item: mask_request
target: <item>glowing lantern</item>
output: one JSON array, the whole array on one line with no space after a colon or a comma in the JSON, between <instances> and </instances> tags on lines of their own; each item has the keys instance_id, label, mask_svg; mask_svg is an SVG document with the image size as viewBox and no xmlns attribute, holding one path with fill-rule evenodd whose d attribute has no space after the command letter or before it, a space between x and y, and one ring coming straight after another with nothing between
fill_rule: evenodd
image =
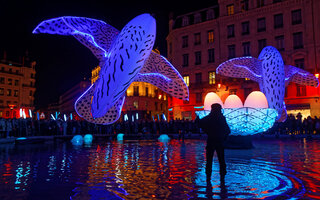
<instances>
[{"instance_id":1,"label":"glowing lantern","mask_svg":"<svg viewBox=\"0 0 320 200\"><path fill-rule=\"evenodd\" d=\"M204 101L204 110L206 111L210 111L211 109L211 105L215 103L217 103L221 105L223 108L223 104L220 98L216 93L212 92L211 92L207 94Z\"/></svg>"},{"instance_id":2,"label":"glowing lantern","mask_svg":"<svg viewBox=\"0 0 320 200\"><path fill-rule=\"evenodd\" d=\"M224 106L224 108L238 108L243 107L243 104L240 98L236 95L229 95L225 101Z\"/></svg>"},{"instance_id":3,"label":"glowing lantern","mask_svg":"<svg viewBox=\"0 0 320 200\"><path fill-rule=\"evenodd\" d=\"M83 143L83 137L80 135L75 135L71 141L72 144L75 145L82 145Z\"/></svg>"},{"instance_id":4,"label":"glowing lantern","mask_svg":"<svg viewBox=\"0 0 320 200\"><path fill-rule=\"evenodd\" d=\"M92 134L86 134L83 139L84 139L84 143L87 144L91 144L93 140L93 138Z\"/></svg>"},{"instance_id":5,"label":"glowing lantern","mask_svg":"<svg viewBox=\"0 0 320 200\"><path fill-rule=\"evenodd\" d=\"M170 138L169 136L165 134L161 134L158 139L159 142L167 142L171 139Z\"/></svg>"},{"instance_id":6,"label":"glowing lantern","mask_svg":"<svg viewBox=\"0 0 320 200\"><path fill-rule=\"evenodd\" d=\"M268 108L268 102L266 97L262 92L258 91L255 91L250 93L245 101L244 106L244 107L259 108Z\"/></svg>"},{"instance_id":7,"label":"glowing lantern","mask_svg":"<svg viewBox=\"0 0 320 200\"><path fill-rule=\"evenodd\" d=\"M124 136L124 134L123 133L119 133L118 135L117 133L117 139L118 141L122 141Z\"/></svg>"}]
</instances>

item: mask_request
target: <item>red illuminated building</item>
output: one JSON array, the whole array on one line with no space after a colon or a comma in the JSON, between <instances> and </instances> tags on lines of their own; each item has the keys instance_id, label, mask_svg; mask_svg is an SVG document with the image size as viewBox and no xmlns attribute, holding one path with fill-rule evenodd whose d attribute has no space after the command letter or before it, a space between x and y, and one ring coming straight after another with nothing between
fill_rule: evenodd
<instances>
[{"instance_id":1,"label":"red illuminated building","mask_svg":"<svg viewBox=\"0 0 320 200\"><path fill-rule=\"evenodd\" d=\"M320 13L320 1L314 0L261 0L253 1L245 0L241 1L233 0L218 0L218 3L207 8L177 16L170 15L169 24L169 33L167 37L168 58L181 74L189 87L190 97L190 102L170 98L168 103L169 111L169 118L194 119L196 110L201 110L205 95L209 92L216 92L224 100L230 94L237 94L243 101L250 92L259 89L258 85L250 80L229 78L216 75L215 70L221 63L231 58L245 56L257 57L264 46L274 46L280 51L286 65L291 65L301 68L319 76L320 60ZM303 116L320 116L319 88L298 85L292 82L286 89L285 101L289 115L301 112Z\"/></svg>"}]
</instances>

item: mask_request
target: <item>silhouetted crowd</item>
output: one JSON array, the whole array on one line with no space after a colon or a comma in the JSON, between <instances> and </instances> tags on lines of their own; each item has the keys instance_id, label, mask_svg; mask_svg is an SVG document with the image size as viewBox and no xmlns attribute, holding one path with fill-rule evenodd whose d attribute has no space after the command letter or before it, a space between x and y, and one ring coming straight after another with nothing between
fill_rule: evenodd
<instances>
[{"instance_id":1,"label":"silhouetted crowd","mask_svg":"<svg viewBox=\"0 0 320 200\"><path fill-rule=\"evenodd\" d=\"M80 121L72 120L74 121L54 120L34 120L29 118L25 119L6 119L0 118L0 138L13 137L40 136L65 135L88 134L86 133L97 134L115 134L119 133L132 134L164 134L162 133L171 134L178 134L182 135L186 134L201 133L200 129L195 121L181 120L159 121L152 121L141 120L132 122L128 121L117 122L110 125L100 125L91 123L84 121ZM320 119L316 117L314 118L308 117L302 120L302 116L298 114L297 116L289 115L286 121L282 123L276 122L272 128L268 130L265 134L274 135L279 135L320 134Z\"/></svg>"}]
</instances>

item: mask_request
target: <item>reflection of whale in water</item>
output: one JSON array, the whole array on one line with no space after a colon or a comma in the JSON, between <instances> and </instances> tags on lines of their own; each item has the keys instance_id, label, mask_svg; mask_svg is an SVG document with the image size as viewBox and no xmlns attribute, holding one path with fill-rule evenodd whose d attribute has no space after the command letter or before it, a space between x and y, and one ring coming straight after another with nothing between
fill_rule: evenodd
<instances>
[{"instance_id":1,"label":"reflection of whale in water","mask_svg":"<svg viewBox=\"0 0 320 200\"><path fill-rule=\"evenodd\" d=\"M260 90L266 95L268 101L269 107L278 110L278 121L284 121L286 118L286 111L284 102L285 88L289 83L291 81L303 85L307 85L316 87L320 84L316 77L312 74L306 71L293 66L288 65L284 65L281 55L277 49L271 46L266 46L261 52L258 58L248 57L243 57L231 59L221 64L216 70L219 74L231 77L240 78L248 78L259 83Z\"/></svg>"},{"instance_id":2,"label":"reflection of whale in water","mask_svg":"<svg viewBox=\"0 0 320 200\"><path fill-rule=\"evenodd\" d=\"M148 14L143 14L136 17L132 20L120 31L102 21L87 18L77 17L61 17L41 22L32 33L44 33L64 35L71 35L92 51L95 56L99 59L101 68L98 80L86 90L75 103L75 108L78 114L90 122L101 124L109 124L114 122L120 117L121 109L125 99L125 93L127 89L133 81L147 82L152 84L174 97L184 100L188 100L188 89L181 76L168 60L156 53L152 52L156 31L156 23L154 18Z\"/></svg>"}]
</instances>

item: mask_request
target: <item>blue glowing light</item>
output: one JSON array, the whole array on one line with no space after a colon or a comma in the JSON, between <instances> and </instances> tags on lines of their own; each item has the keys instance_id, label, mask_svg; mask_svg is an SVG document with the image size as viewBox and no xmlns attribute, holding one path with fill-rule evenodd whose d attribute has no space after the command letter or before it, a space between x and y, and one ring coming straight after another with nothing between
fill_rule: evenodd
<instances>
[{"instance_id":1,"label":"blue glowing light","mask_svg":"<svg viewBox=\"0 0 320 200\"><path fill-rule=\"evenodd\" d=\"M83 145L83 143L84 141L82 136L80 135L76 135L72 138L71 142L72 144L78 146L79 145Z\"/></svg>"},{"instance_id":2,"label":"blue glowing light","mask_svg":"<svg viewBox=\"0 0 320 200\"><path fill-rule=\"evenodd\" d=\"M71 112L70 115L70 120L73 120L73 116Z\"/></svg>"},{"instance_id":3,"label":"blue glowing light","mask_svg":"<svg viewBox=\"0 0 320 200\"><path fill-rule=\"evenodd\" d=\"M161 134L158 139L160 142L168 142L170 139L170 137L166 134Z\"/></svg>"},{"instance_id":4,"label":"blue glowing light","mask_svg":"<svg viewBox=\"0 0 320 200\"><path fill-rule=\"evenodd\" d=\"M28 138L24 137L18 137L20 138L16 138L16 140L26 140Z\"/></svg>"},{"instance_id":5,"label":"blue glowing light","mask_svg":"<svg viewBox=\"0 0 320 200\"><path fill-rule=\"evenodd\" d=\"M86 134L83 138L85 144L91 144L93 140L93 138L92 134Z\"/></svg>"},{"instance_id":6,"label":"blue glowing light","mask_svg":"<svg viewBox=\"0 0 320 200\"><path fill-rule=\"evenodd\" d=\"M122 141L124 137L124 134L123 133L119 133L118 135L117 133L117 139L118 141Z\"/></svg>"},{"instance_id":7,"label":"blue glowing light","mask_svg":"<svg viewBox=\"0 0 320 200\"><path fill-rule=\"evenodd\" d=\"M168 111L173 111L173 108L169 108Z\"/></svg>"},{"instance_id":8,"label":"blue glowing light","mask_svg":"<svg viewBox=\"0 0 320 200\"><path fill-rule=\"evenodd\" d=\"M40 116L38 111L37 114L37 120L40 120Z\"/></svg>"},{"instance_id":9,"label":"blue glowing light","mask_svg":"<svg viewBox=\"0 0 320 200\"><path fill-rule=\"evenodd\" d=\"M205 107L203 106L194 106L194 109L203 109Z\"/></svg>"}]
</instances>

